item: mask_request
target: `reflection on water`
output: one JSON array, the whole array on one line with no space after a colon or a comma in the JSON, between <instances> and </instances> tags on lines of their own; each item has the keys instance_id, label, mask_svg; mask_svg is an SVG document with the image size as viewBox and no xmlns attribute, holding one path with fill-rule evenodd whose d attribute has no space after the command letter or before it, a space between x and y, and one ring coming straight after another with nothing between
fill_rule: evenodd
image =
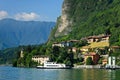
<instances>
[{"instance_id":1,"label":"reflection on water","mask_svg":"<svg viewBox=\"0 0 120 80\"><path fill-rule=\"evenodd\" d=\"M97 69L74 69L70 70L65 70L64 72L62 71L59 72L59 76L58 80L116 80L120 79L120 77L119 79L117 75L116 77L116 70L111 70ZM117 73L118 73L119 76L120 72L119 69Z\"/></svg>"},{"instance_id":2,"label":"reflection on water","mask_svg":"<svg viewBox=\"0 0 120 80\"><path fill-rule=\"evenodd\" d=\"M96 69L59 69L57 70L58 69L51 70L53 69L43 69L27 68L21 68L5 67L0 67L0 80L119 80L120 78L120 70L112 70Z\"/></svg>"},{"instance_id":3,"label":"reflection on water","mask_svg":"<svg viewBox=\"0 0 120 80\"><path fill-rule=\"evenodd\" d=\"M84 73L83 77L84 76L83 80L104 80L102 79L106 80L110 80L105 76L107 75L107 71L106 70L94 69L83 69L83 75Z\"/></svg>"},{"instance_id":4,"label":"reflection on water","mask_svg":"<svg viewBox=\"0 0 120 80\"><path fill-rule=\"evenodd\" d=\"M116 71L114 70L108 70L108 74L109 80L115 80L116 76Z\"/></svg>"}]
</instances>

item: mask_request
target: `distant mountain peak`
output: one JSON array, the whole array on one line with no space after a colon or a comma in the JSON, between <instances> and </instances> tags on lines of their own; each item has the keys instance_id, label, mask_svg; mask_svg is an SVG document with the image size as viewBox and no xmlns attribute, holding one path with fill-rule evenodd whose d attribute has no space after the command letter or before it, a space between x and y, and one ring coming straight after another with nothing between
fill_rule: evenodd
<instances>
[{"instance_id":1,"label":"distant mountain peak","mask_svg":"<svg viewBox=\"0 0 120 80\"><path fill-rule=\"evenodd\" d=\"M34 45L43 43L47 41L49 35L52 28L54 27L55 23L56 22L46 22L42 21L44 22L38 21L20 21L9 18L4 19L0 20L0 49L3 49L12 47L16 47L20 45Z\"/></svg>"}]
</instances>

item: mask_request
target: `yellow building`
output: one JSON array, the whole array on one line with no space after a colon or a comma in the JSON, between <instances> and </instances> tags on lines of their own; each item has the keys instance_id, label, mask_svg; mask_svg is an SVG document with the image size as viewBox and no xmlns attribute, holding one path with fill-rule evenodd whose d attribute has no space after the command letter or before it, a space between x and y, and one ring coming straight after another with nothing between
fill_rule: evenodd
<instances>
[{"instance_id":1,"label":"yellow building","mask_svg":"<svg viewBox=\"0 0 120 80\"><path fill-rule=\"evenodd\" d=\"M44 55L36 55L32 57L33 58L31 59L39 64L43 64L48 61L49 61L49 57Z\"/></svg>"},{"instance_id":2,"label":"yellow building","mask_svg":"<svg viewBox=\"0 0 120 80\"><path fill-rule=\"evenodd\" d=\"M103 60L102 61L102 65L105 65L109 62L107 61L109 60L105 59Z\"/></svg>"},{"instance_id":3,"label":"yellow building","mask_svg":"<svg viewBox=\"0 0 120 80\"><path fill-rule=\"evenodd\" d=\"M82 46L84 47L80 48L80 51L84 54L87 52L89 52L90 46Z\"/></svg>"},{"instance_id":4,"label":"yellow building","mask_svg":"<svg viewBox=\"0 0 120 80\"><path fill-rule=\"evenodd\" d=\"M73 47L72 50L73 53L76 53L78 49L75 47Z\"/></svg>"}]
</instances>

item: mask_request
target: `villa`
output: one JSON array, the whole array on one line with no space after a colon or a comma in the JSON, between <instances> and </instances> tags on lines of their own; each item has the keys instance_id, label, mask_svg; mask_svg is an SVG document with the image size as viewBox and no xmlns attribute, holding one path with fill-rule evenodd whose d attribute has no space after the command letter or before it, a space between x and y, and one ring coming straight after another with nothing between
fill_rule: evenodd
<instances>
[{"instance_id":1,"label":"villa","mask_svg":"<svg viewBox=\"0 0 120 80\"><path fill-rule=\"evenodd\" d=\"M109 42L110 35L99 35L97 36L90 36L85 39L88 41L88 43L97 42Z\"/></svg>"},{"instance_id":2,"label":"villa","mask_svg":"<svg viewBox=\"0 0 120 80\"><path fill-rule=\"evenodd\" d=\"M72 46L73 43L79 42L79 40L68 40L68 41L56 42L55 41L52 45L52 47L58 46L56 47L67 47Z\"/></svg>"},{"instance_id":3,"label":"villa","mask_svg":"<svg viewBox=\"0 0 120 80\"><path fill-rule=\"evenodd\" d=\"M52 44L52 47L58 46L56 47L63 47L70 46L70 43L68 42L55 42Z\"/></svg>"},{"instance_id":4,"label":"villa","mask_svg":"<svg viewBox=\"0 0 120 80\"><path fill-rule=\"evenodd\" d=\"M48 61L49 61L49 57L44 55L36 55L32 57L33 58L31 59L39 64L43 64Z\"/></svg>"}]
</instances>

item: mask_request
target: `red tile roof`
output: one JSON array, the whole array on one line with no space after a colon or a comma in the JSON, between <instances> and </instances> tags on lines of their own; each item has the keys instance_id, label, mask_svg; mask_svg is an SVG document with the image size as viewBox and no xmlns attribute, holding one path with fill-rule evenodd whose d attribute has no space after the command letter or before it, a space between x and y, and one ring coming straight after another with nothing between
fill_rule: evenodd
<instances>
[{"instance_id":1,"label":"red tile roof","mask_svg":"<svg viewBox=\"0 0 120 80\"><path fill-rule=\"evenodd\" d=\"M85 56L93 56L97 54L94 52L90 52L89 54L85 54Z\"/></svg>"}]
</instances>

